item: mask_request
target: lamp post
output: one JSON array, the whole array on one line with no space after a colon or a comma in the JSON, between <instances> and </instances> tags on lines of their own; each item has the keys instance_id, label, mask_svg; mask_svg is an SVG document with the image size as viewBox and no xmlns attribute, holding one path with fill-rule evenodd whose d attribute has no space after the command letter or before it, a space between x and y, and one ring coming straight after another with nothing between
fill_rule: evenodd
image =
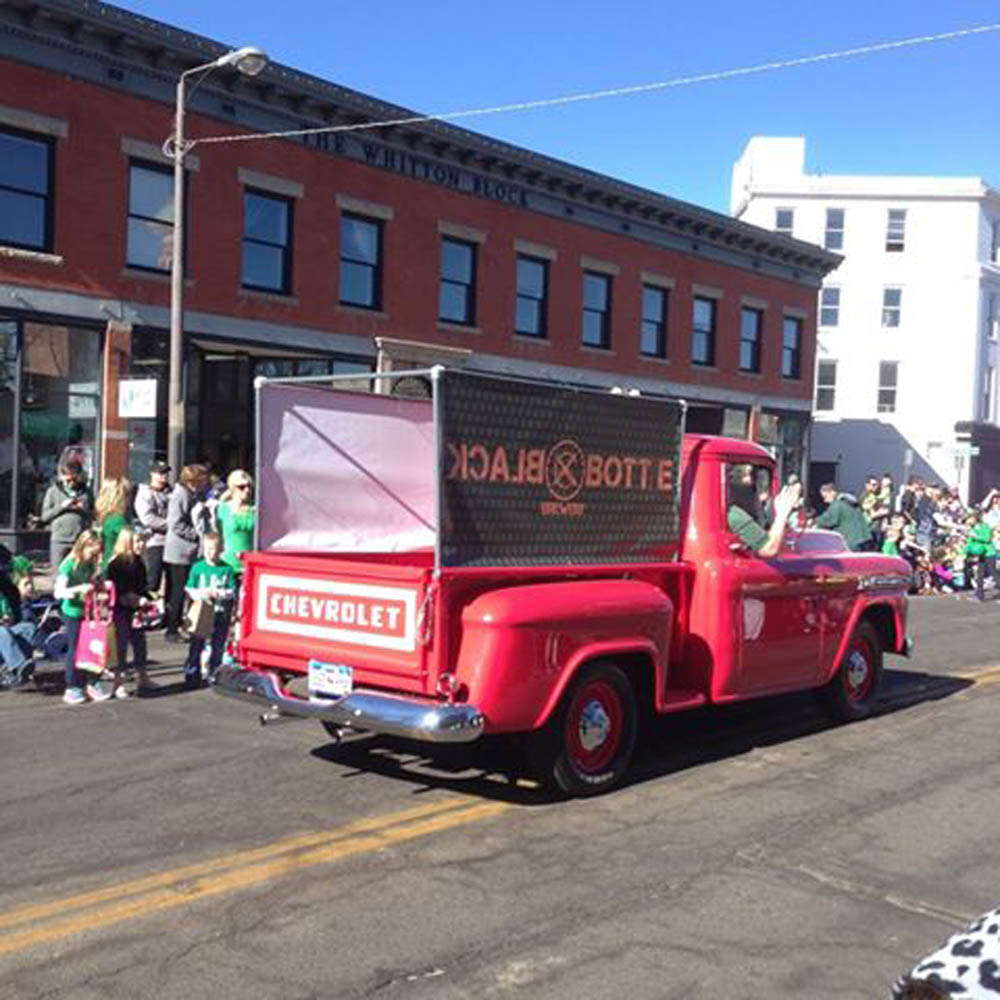
<instances>
[{"instance_id":1,"label":"lamp post","mask_svg":"<svg viewBox=\"0 0 1000 1000\"><path fill-rule=\"evenodd\" d=\"M185 225L184 208L184 163L186 155L197 142L185 140L184 130L186 86L189 77L199 74L207 74L218 68L233 66L245 76L257 76L268 63L268 56L258 48L244 47L228 52L214 61L182 71L177 83L174 132L164 145L164 150L173 160L173 216L174 224L171 263L170 330L169 347L168 462L177 473L182 462L185 432L185 404L183 386L184 234Z\"/></svg>"}]
</instances>

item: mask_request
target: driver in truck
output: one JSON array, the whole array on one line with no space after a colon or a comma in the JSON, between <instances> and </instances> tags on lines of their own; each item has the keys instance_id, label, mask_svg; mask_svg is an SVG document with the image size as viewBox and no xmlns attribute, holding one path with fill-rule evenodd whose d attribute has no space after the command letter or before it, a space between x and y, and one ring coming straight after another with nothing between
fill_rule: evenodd
<instances>
[{"instance_id":1,"label":"driver in truck","mask_svg":"<svg viewBox=\"0 0 1000 1000\"><path fill-rule=\"evenodd\" d=\"M801 482L788 482L776 495L771 506L772 519L769 527L764 527L765 519L759 498L761 491L755 481L758 470L764 471L761 467L745 464L730 466L727 525L751 551L762 557L773 557L781 551L789 519L801 500Z\"/></svg>"}]
</instances>

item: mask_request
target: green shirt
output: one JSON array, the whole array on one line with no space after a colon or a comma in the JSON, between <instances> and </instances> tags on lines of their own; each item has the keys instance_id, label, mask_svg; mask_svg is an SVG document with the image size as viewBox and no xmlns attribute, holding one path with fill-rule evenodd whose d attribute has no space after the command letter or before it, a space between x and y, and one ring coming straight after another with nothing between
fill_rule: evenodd
<instances>
[{"instance_id":1,"label":"green shirt","mask_svg":"<svg viewBox=\"0 0 1000 1000\"><path fill-rule=\"evenodd\" d=\"M122 529L128 526L128 520L121 514L114 513L104 519L100 527L103 545L103 551L102 568L106 568L112 557L115 544Z\"/></svg>"},{"instance_id":2,"label":"green shirt","mask_svg":"<svg viewBox=\"0 0 1000 1000\"><path fill-rule=\"evenodd\" d=\"M739 536L744 543L755 552L760 550L768 540L769 534L750 514L737 505L730 505L727 514L727 522L729 529Z\"/></svg>"},{"instance_id":3,"label":"green shirt","mask_svg":"<svg viewBox=\"0 0 1000 1000\"><path fill-rule=\"evenodd\" d=\"M13 622L14 616L12 607L6 596L0 594L0 621Z\"/></svg>"},{"instance_id":4,"label":"green shirt","mask_svg":"<svg viewBox=\"0 0 1000 1000\"><path fill-rule=\"evenodd\" d=\"M242 564L238 556L252 548L255 523L255 507L252 506L236 511L229 501L219 502L216 515L223 542L223 552L221 558L238 573L242 572Z\"/></svg>"},{"instance_id":5,"label":"green shirt","mask_svg":"<svg viewBox=\"0 0 1000 1000\"><path fill-rule=\"evenodd\" d=\"M73 587L92 582L97 569L94 564L79 563L68 555L58 567L58 575L67 577L67 586ZM60 606L61 613L68 618L81 619L84 615L84 609L85 599L83 595L75 595L62 600Z\"/></svg>"},{"instance_id":6,"label":"green shirt","mask_svg":"<svg viewBox=\"0 0 1000 1000\"><path fill-rule=\"evenodd\" d=\"M191 567L187 580L186 587L193 589L212 589L230 592L229 597L235 596L236 580L236 574L231 566L223 562L212 564L203 559L197 562Z\"/></svg>"},{"instance_id":7,"label":"green shirt","mask_svg":"<svg viewBox=\"0 0 1000 1000\"><path fill-rule=\"evenodd\" d=\"M966 554L974 556L996 556L996 550L992 538L992 530L988 524L981 522L971 527L965 549Z\"/></svg>"},{"instance_id":8,"label":"green shirt","mask_svg":"<svg viewBox=\"0 0 1000 1000\"><path fill-rule=\"evenodd\" d=\"M870 542L871 530L867 519L856 503L852 503L839 494L830 504L827 509L816 518L814 523L817 528L833 530L841 534L848 548L856 551L861 545Z\"/></svg>"},{"instance_id":9,"label":"green shirt","mask_svg":"<svg viewBox=\"0 0 1000 1000\"><path fill-rule=\"evenodd\" d=\"M881 550L882 554L893 556L899 556L899 552L898 543L890 539L886 538L882 543Z\"/></svg>"}]
</instances>

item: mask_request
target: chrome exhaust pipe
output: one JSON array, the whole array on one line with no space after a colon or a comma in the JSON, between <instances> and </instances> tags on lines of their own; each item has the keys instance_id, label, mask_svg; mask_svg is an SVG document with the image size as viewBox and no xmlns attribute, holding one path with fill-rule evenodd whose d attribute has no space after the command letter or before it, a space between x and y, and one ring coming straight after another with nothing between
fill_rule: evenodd
<instances>
[{"instance_id":1,"label":"chrome exhaust pipe","mask_svg":"<svg viewBox=\"0 0 1000 1000\"><path fill-rule=\"evenodd\" d=\"M271 709L261 713L258 717L261 726L267 726L295 721L301 718L296 716L285 714L275 709Z\"/></svg>"}]
</instances>

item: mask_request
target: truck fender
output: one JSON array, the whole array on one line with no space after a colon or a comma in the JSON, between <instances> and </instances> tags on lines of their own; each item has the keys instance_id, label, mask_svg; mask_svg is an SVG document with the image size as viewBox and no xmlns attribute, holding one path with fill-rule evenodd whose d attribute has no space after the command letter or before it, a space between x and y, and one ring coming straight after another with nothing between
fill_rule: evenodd
<instances>
[{"instance_id":1,"label":"truck fender","mask_svg":"<svg viewBox=\"0 0 1000 1000\"><path fill-rule=\"evenodd\" d=\"M653 678L653 689L650 693L651 703L655 705L655 691L662 690L663 678L665 667L654 644L649 640L639 637L596 642L577 649L564 665L557 683L553 687L549 697L538 720L538 727L546 725L552 717L568 687L579 670L588 663L600 659L613 660L624 655L640 655L647 658L652 666ZM626 674L631 673L626 666Z\"/></svg>"},{"instance_id":2,"label":"truck fender","mask_svg":"<svg viewBox=\"0 0 1000 1000\"><path fill-rule=\"evenodd\" d=\"M858 622L864 617L870 618L883 641L883 651L891 653L901 653L906 646L905 627L898 601L876 600L858 601L854 608L838 644L837 650L823 683L829 682L835 674Z\"/></svg>"},{"instance_id":3,"label":"truck fender","mask_svg":"<svg viewBox=\"0 0 1000 1000\"><path fill-rule=\"evenodd\" d=\"M579 666L598 657L639 658L652 663L656 681L662 688L674 622L674 604L663 588L642 580L597 578L517 585L489 591L475 597L462 611L462 634L456 669L457 679L467 686L469 700L478 705L495 732L520 732L536 729L551 717Z\"/></svg>"}]
</instances>

